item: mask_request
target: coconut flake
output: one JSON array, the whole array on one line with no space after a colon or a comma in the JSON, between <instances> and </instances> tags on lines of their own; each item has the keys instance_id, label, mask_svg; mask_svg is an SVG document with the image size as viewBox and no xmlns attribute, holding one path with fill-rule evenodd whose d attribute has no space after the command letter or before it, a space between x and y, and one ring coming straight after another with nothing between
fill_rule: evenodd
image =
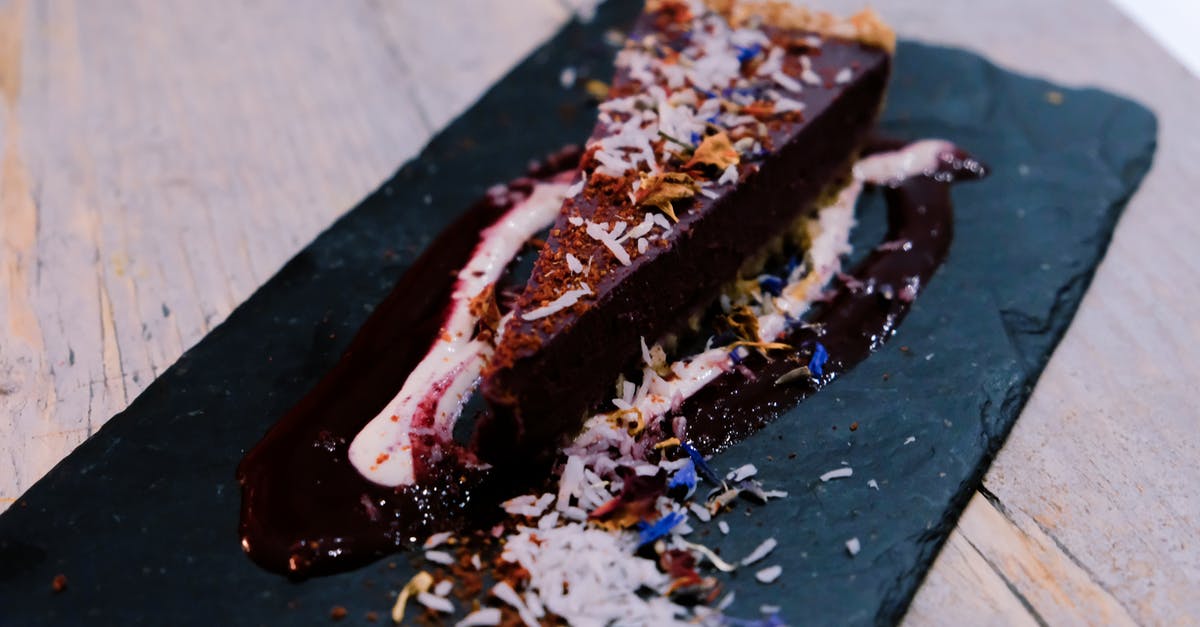
<instances>
[{"instance_id":1,"label":"coconut flake","mask_svg":"<svg viewBox=\"0 0 1200 627\"><path fill-rule=\"evenodd\" d=\"M450 600L443 597L434 595L427 592L422 592L417 595L416 600L427 608L443 613L454 613L454 607Z\"/></svg>"},{"instance_id":2,"label":"coconut flake","mask_svg":"<svg viewBox=\"0 0 1200 627\"><path fill-rule=\"evenodd\" d=\"M853 537L845 542L845 546L848 553L852 556L856 556L860 552L861 548L861 543L857 537Z\"/></svg>"},{"instance_id":3,"label":"coconut flake","mask_svg":"<svg viewBox=\"0 0 1200 627\"><path fill-rule=\"evenodd\" d=\"M910 436L902 443L906 445L916 442L916 440L915 436Z\"/></svg>"},{"instance_id":4,"label":"coconut flake","mask_svg":"<svg viewBox=\"0 0 1200 627\"><path fill-rule=\"evenodd\" d=\"M790 92L801 92L803 89L802 85L797 81L781 71L776 71L771 76L772 80L781 87Z\"/></svg>"},{"instance_id":5,"label":"coconut flake","mask_svg":"<svg viewBox=\"0 0 1200 627\"><path fill-rule=\"evenodd\" d=\"M760 583L768 584L772 583L780 577L782 573L782 567L778 565L773 565L760 570L755 573L755 577Z\"/></svg>"},{"instance_id":6,"label":"coconut flake","mask_svg":"<svg viewBox=\"0 0 1200 627\"><path fill-rule=\"evenodd\" d=\"M740 482L757 474L757 468L752 464L746 464L731 471L726 475L726 479L733 482Z\"/></svg>"},{"instance_id":7,"label":"coconut flake","mask_svg":"<svg viewBox=\"0 0 1200 627\"><path fill-rule=\"evenodd\" d=\"M717 182L720 185L736 182L738 179L738 172L735 165L731 165L726 168Z\"/></svg>"},{"instance_id":8,"label":"coconut flake","mask_svg":"<svg viewBox=\"0 0 1200 627\"><path fill-rule=\"evenodd\" d=\"M806 108L805 104L797 100L785 97L782 97L775 101L775 112L782 113L793 111L802 111ZM742 138L746 140L751 138Z\"/></svg>"},{"instance_id":9,"label":"coconut flake","mask_svg":"<svg viewBox=\"0 0 1200 627\"><path fill-rule=\"evenodd\" d=\"M567 253L565 258L569 269L573 273L578 274L583 272L584 266L576 256L571 253Z\"/></svg>"},{"instance_id":10,"label":"coconut flake","mask_svg":"<svg viewBox=\"0 0 1200 627\"><path fill-rule=\"evenodd\" d=\"M631 260L628 254L620 243L616 240L616 236L598 223L587 221L586 234L605 245L609 249L622 265L626 266L630 265ZM617 229L614 226L614 233ZM622 222L618 224L625 225Z\"/></svg>"},{"instance_id":11,"label":"coconut flake","mask_svg":"<svg viewBox=\"0 0 1200 627\"><path fill-rule=\"evenodd\" d=\"M867 481L867 486L872 489L879 490L879 486L876 480L875 479L871 479Z\"/></svg>"},{"instance_id":12,"label":"coconut flake","mask_svg":"<svg viewBox=\"0 0 1200 627\"><path fill-rule=\"evenodd\" d=\"M550 503L554 499L554 495L548 494L541 495L525 495L513 498L502 503L501 506L505 511L511 515L522 516L533 518L540 517Z\"/></svg>"},{"instance_id":13,"label":"coconut flake","mask_svg":"<svg viewBox=\"0 0 1200 627\"><path fill-rule=\"evenodd\" d=\"M765 540L740 562L742 566L747 566L762 559L772 552L777 547L778 543L774 537L770 537Z\"/></svg>"},{"instance_id":14,"label":"coconut flake","mask_svg":"<svg viewBox=\"0 0 1200 627\"><path fill-rule=\"evenodd\" d=\"M728 535L730 531L730 526L726 521L722 520L718 522L718 527L720 531L723 535Z\"/></svg>"},{"instance_id":15,"label":"coconut flake","mask_svg":"<svg viewBox=\"0 0 1200 627\"><path fill-rule=\"evenodd\" d=\"M811 59L807 56L801 56L800 60L802 71L801 78L804 82L814 86L820 86L822 83L820 76L813 71Z\"/></svg>"},{"instance_id":16,"label":"coconut flake","mask_svg":"<svg viewBox=\"0 0 1200 627\"><path fill-rule=\"evenodd\" d=\"M455 624L455 627L490 627L499 625L502 619L502 614L499 608L486 608L472 612Z\"/></svg>"},{"instance_id":17,"label":"coconut flake","mask_svg":"<svg viewBox=\"0 0 1200 627\"><path fill-rule=\"evenodd\" d=\"M433 534L427 538L423 545L422 549L432 549L446 543L455 533L447 531Z\"/></svg>"},{"instance_id":18,"label":"coconut flake","mask_svg":"<svg viewBox=\"0 0 1200 627\"><path fill-rule=\"evenodd\" d=\"M845 67L838 72L835 77L834 82L839 85L848 83L852 80L853 72L851 68Z\"/></svg>"},{"instance_id":19,"label":"coconut flake","mask_svg":"<svg viewBox=\"0 0 1200 627\"><path fill-rule=\"evenodd\" d=\"M619 241L623 241L627 239L635 239L640 238L650 232L655 227L655 222L651 214L647 213L641 223L631 229Z\"/></svg>"},{"instance_id":20,"label":"coconut flake","mask_svg":"<svg viewBox=\"0 0 1200 627\"><path fill-rule=\"evenodd\" d=\"M827 482L833 479L845 478L853 475L853 469L849 467L844 467L831 470L820 475L820 480L823 482Z\"/></svg>"},{"instance_id":21,"label":"coconut flake","mask_svg":"<svg viewBox=\"0 0 1200 627\"><path fill-rule=\"evenodd\" d=\"M450 565L454 563L455 561L452 555L444 551L436 550L429 550L424 553L424 556L427 561L439 564Z\"/></svg>"},{"instance_id":22,"label":"coconut flake","mask_svg":"<svg viewBox=\"0 0 1200 627\"><path fill-rule=\"evenodd\" d=\"M493 586L491 590L491 594L501 601L516 609L523 622L529 627L538 627L539 624L536 617L529 610L522 599L508 583L503 581Z\"/></svg>"},{"instance_id":23,"label":"coconut flake","mask_svg":"<svg viewBox=\"0 0 1200 627\"><path fill-rule=\"evenodd\" d=\"M522 314L522 319L529 321L540 319L549 316L573 306L584 296L593 294L590 288L586 283L581 283L579 288L566 291L558 298L544 306Z\"/></svg>"}]
</instances>

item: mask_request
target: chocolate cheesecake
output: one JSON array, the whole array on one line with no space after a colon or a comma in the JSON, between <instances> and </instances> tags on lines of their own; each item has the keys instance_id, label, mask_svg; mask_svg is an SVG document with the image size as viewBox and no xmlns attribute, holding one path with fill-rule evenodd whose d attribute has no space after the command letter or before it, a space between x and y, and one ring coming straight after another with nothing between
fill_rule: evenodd
<instances>
[{"instance_id":1,"label":"chocolate cheesecake","mask_svg":"<svg viewBox=\"0 0 1200 627\"><path fill-rule=\"evenodd\" d=\"M649 2L617 60L616 75L582 159L577 181L563 204L526 285L501 329L494 353L483 374L482 390L490 408L477 425L474 449L482 459L496 465L519 466L545 459L562 439L578 431L587 412L610 397L614 380L641 355L643 345L682 328L688 319L714 301L723 286L736 279L740 268L842 185L872 129L887 86L895 35L869 11L844 19L779 2L739 3L666 0Z\"/></svg>"}]
</instances>

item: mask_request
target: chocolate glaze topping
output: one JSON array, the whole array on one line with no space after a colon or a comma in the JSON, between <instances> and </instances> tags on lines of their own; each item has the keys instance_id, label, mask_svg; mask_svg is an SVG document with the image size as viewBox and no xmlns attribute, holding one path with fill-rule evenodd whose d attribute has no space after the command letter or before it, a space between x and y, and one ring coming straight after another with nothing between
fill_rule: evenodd
<instances>
[{"instance_id":1,"label":"chocolate glaze topping","mask_svg":"<svg viewBox=\"0 0 1200 627\"><path fill-rule=\"evenodd\" d=\"M455 270L465 264L484 229L501 216L514 200L493 195L477 203L445 231L409 269L368 320L337 365L245 457L237 470L243 493L240 532L244 549L260 566L276 572L305 576L348 570L398 550L436 531L486 527L496 520L500 503L528 485L521 478L469 469L463 462L470 453L443 456L441 463L418 465L416 486L386 489L363 478L346 459L346 448L355 435L388 402L427 351L441 325L454 283ZM698 449L710 454L737 442L854 366L889 338L908 310L912 298L903 297L905 285L925 286L944 259L952 238L953 215L948 188L953 181L982 176L984 167L962 152L930 175L910 178L884 190L888 202L889 240L911 241L911 247L874 250L837 289L831 301L807 319L810 325L795 332L786 340L797 348L795 354L769 361L753 356L688 399L678 412L688 417L688 437ZM536 181L575 167L580 152L566 152L507 187L518 195L529 192ZM824 345L831 356L821 377L776 386L777 378L807 362L816 341Z\"/></svg>"}]
</instances>

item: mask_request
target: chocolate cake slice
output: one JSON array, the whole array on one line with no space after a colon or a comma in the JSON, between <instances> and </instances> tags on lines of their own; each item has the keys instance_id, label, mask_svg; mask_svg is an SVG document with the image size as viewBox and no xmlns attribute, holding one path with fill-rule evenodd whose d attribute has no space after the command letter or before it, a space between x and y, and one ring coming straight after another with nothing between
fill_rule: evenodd
<instances>
[{"instance_id":1,"label":"chocolate cake slice","mask_svg":"<svg viewBox=\"0 0 1200 627\"><path fill-rule=\"evenodd\" d=\"M651 0L617 59L617 72L580 165L579 176L514 307L483 376L482 389L491 410L476 427L475 448L482 459L497 465L524 465L549 456L563 437L577 432L587 412L610 397L617 376L640 356L643 345L680 329L688 318L715 300L721 288L736 278L740 268L842 185L883 104L895 36L870 10L845 19L779 2Z\"/></svg>"}]
</instances>

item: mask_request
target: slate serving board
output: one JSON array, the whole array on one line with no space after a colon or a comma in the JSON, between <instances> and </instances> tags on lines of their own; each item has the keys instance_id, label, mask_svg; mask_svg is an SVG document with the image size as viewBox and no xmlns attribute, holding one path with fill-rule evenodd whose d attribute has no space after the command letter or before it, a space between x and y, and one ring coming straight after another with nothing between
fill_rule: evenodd
<instances>
[{"instance_id":1,"label":"slate serving board","mask_svg":"<svg viewBox=\"0 0 1200 627\"><path fill-rule=\"evenodd\" d=\"M1134 103L1097 90L1070 90L1009 73L970 53L902 41L882 127L892 137L946 137L985 160L993 170L987 180L955 187L956 235L951 254L891 342L860 366L759 433L713 460L719 470L753 461L767 485L792 494L745 517L739 512L727 517L735 533L698 532L728 555L741 555L770 535L782 543L766 562L784 565L784 578L765 587L743 572L730 582L738 597L729 614L755 618L761 603L780 605L784 619L820 624L891 623L897 621L1008 431L1083 295L1123 206L1151 165L1157 127L1152 113ZM630 22L639 2L608 2L590 25L571 24L512 71L391 179L312 243L132 403L0 515L0 625L89 624L308 624L325 620L334 604L350 609L349 622L361 622L368 609L387 615L389 596L411 574L403 557L341 575L294 583L256 568L240 551L236 531L240 494L233 471L245 450L334 363L366 316L435 233L489 186L521 174L527 161L588 136L593 116L585 95L559 86L559 72L568 64L603 80L610 74L612 50L603 43L603 32ZM885 217L878 197L864 200L855 239L860 249L876 244ZM852 478L821 483L817 476L845 462L855 470ZM61 572L70 580L67 592L52 594L50 581ZM843 543L859 537L863 551L851 559Z\"/></svg>"}]
</instances>

